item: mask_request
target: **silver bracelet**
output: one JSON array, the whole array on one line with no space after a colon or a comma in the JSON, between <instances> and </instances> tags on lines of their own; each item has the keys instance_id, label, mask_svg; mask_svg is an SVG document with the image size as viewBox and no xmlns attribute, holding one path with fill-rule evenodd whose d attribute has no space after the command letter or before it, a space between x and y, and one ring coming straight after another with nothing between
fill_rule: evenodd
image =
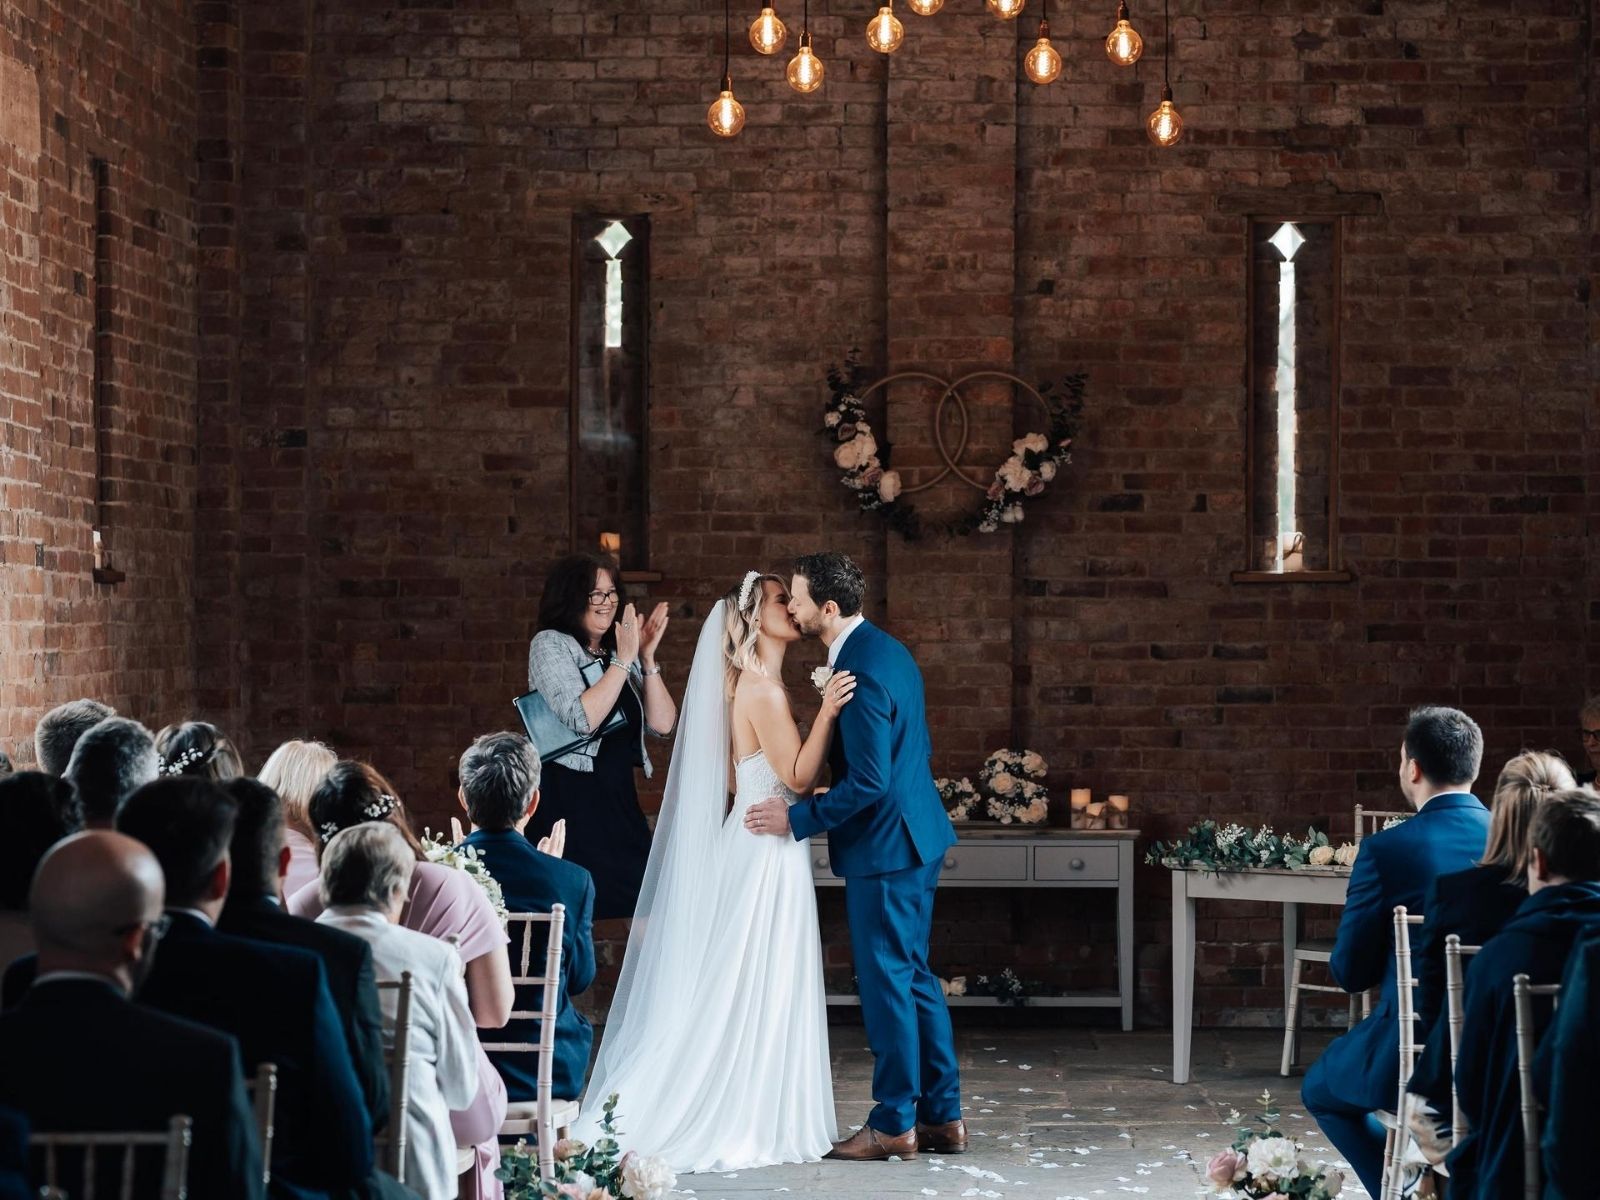
<instances>
[{"instance_id":1,"label":"silver bracelet","mask_svg":"<svg viewBox=\"0 0 1600 1200\"><path fill-rule=\"evenodd\" d=\"M641 668L641 675L647 677L661 674L661 668L659 664L649 668Z\"/></svg>"}]
</instances>

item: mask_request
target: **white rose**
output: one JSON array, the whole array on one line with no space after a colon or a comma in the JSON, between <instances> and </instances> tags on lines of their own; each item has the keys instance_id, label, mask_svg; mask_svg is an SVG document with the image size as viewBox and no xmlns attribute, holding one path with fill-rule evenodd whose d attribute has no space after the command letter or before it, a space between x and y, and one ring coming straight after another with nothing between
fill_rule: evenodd
<instances>
[{"instance_id":1,"label":"white rose","mask_svg":"<svg viewBox=\"0 0 1600 1200\"><path fill-rule=\"evenodd\" d=\"M876 455L877 445L873 436L869 433L863 433L837 446L834 452L835 464L845 470L857 469L863 466Z\"/></svg>"},{"instance_id":2,"label":"white rose","mask_svg":"<svg viewBox=\"0 0 1600 1200\"><path fill-rule=\"evenodd\" d=\"M1047 482L1053 480L1057 473L1058 468L1054 461L1046 460L1039 465L1038 472L1041 478Z\"/></svg>"},{"instance_id":3,"label":"white rose","mask_svg":"<svg viewBox=\"0 0 1600 1200\"><path fill-rule=\"evenodd\" d=\"M1029 751L1024 754L1021 765L1025 773L1037 777L1043 776L1047 770L1047 766L1043 757L1035 752Z\"/></svg>"},{"instance_id":4,"label":"white rose","mask_svg":"<svg viewBox=\"0 0 1600 1200\"><path fill-rule=\"evenodd\" d=\"M810 679L813 685L819 692L823 691L834 673L833 668L826 665L820 665L811 672Z\"/></svg>"},{"instance_id":5,"label":"white rose","mask_svg":"<svg viewBox=\"0 0 1600 1200\"><path fill-rule=\"evenodd\" d=\"M1311 850L1308 860L1310 865L1320 867L1330 865L1335 859L1335 849L1330 846L1317 846Z\"/></svg>"},{"instance_id":6,"label":"white rose","mask_svg":"<svg viewBox=\"0 0 1600 1200\"><path fill-rule=\"evenodd\" d=\"M1292 1140L1282 1137L1258 1138L1250 1144L1248 1152L1248 1168L1253 1177L1274 1179L1292 1175L1296 1171L1298 1159L1297 1148Z\"/></svg>"},{"instance_id":7,"label":"white rose","mask_svg":"<svg viewBox=\"0 0 1600 1200\"><path fill-rule=\"evenodd\" d=\"M947 994L951 996L964 996L967 992L967 979L963 976L958 976L949 980Z\"/></svg>"},{"instance_id":8,"label":"white rose","mask_svg":"<svg viewBox=\"0 0 1600 1200\"><path fill-rule=\"evenodd\" d=\"M1049 445L1048 440L1043 434L1035 432L1013 442L1013 452L1019 457L1027 451L1041 453L1047 449Z\"/></svg>"},{"instance_id":9,"label":"white rose","mask_svg":"<svg viewBox=\"0 0 1600 1200\"><path fill-rule=\"evenodd\" d=\"M884 473L878 485L879 498L886 503L893 503L901 492L902 482L899 473L890 469Z\"/></svg>"},{"instance_id":10,"label":"white rose","mask_svg":"<svg viewBox=\"0 0 1600 1200\"><path fill-rule=\"evenodd\" d=\"M991 781L991 788L998 795L1009 795L1014 791L1017 785L1017 781L1010 773L1002 771L996 774Z\"/></svg>"},{"instance_id":11,"label":"white rose","mask_svg":"<svg viewBox=\"0 0 1600 1200\"><path fill-rule=\"evenodd\" d=\"M1008 524L1014 524L1023 522L1024 515L1022 507L1014 504L1007 507L1000 513L1000 522Z\"/></svg>"},{"instance_id":12,"label":"white rose","mask_svg":"<svg viewBox=\"0 0 1600 1200\"><path fill-rule=\"evenodd\" d=\"M991 534L997 532L998 526L994 521L988 520L983 520L978 527L978 532L986 534Z\"/></svg>"},{"instance_id":13,"label":"white rose","mask_svg":"<svg viewBox=\"0 0 1600 1200\"><path fill-rule=\"evenodd\" d=\"M829 411L825 416L825 425L829 428L836 427L840 422L842 418L838 411Z\"/></svg>"},{"instance_id":14,"label":"white rose","mask_svg":"<svg viewBox=\"0 0 1600 1200\"><path fill-rule=\"evenodd\" d=\"M1009 491L1023 491L1030 481L1033 473L1016 456L1007 459L997 471L997 476Z\"/></svg>"},{"instance_id":15,"label":"white rose","mask_svg":"<svg viewBox=\"0 0 1600 1200\"><path fill-rule=\"evenodd\" d=\"M1358 847L1352 843L1346 843L1337 848L1334 854L1334 860L1338 865L1348 867L1353 865L1358 853Z\"/></svg>"},{"instance_id":16,"label":"white rose","mask_svg":"<svg viewBox=\"0 0 1600 1200\"><path fill-rule=\"evenodd\" d=\"M676 1175L664 1160L656 1156L639 1157L630 1155L630 1160L622 1163L622 1195L630 1200L658 1200L676 1185Z\"/></svg>"}]
</instances>

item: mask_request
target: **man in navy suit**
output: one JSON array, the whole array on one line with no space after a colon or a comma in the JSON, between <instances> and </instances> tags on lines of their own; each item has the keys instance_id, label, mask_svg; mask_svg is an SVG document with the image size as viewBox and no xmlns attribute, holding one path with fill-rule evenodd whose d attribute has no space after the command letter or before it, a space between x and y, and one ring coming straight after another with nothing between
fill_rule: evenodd
<instances>
[{"instance_id":1,"label":"man in navy suit","mask_svg":"<svg viewBox=\"0 0 1600 1200\"><path fill-rule=\"evenodd\" d=\"M500 732L478 738L461 757L459 798L475 827L463 844L475 849L501 887L509 912L547 913L558 903L565 906L552 1090L557 1099L575 1099L582 1095L593 1037L591 1026L570 1000L590 987L596 971L591 929L595 888L588 870L545 851L551 840L546 838L537 849L523 834L538 805L541 767L538 755L525 736ZM537 1054L496 1051L488 1055L505 1081L508 1099L517 1103L537 1100ZM518 1018L508 1023L498 1040L537 1042L537 1021ZM529 961L532 974L542 971L544 959L543 939L535 939ZM521 1011L538 1009L536 990L531 989L516 1002ZM521 941L509 947L514 962L520 963Z\"/></svg>"},{"instance_id":2,"label":"man in navy suit","mask_svg":"<svg viewBox=\"0 0 1600 1200\"><path fill-rule=\"evenodd\" d=\"M1301 1099L1331 1142L1350 1163L1371 1195L1379 1195L1385 1132L1374 1113L1398 1106L1398 1057L1393 909L1399 905L1420 916L1429 885L1441 874L1470 868L1484 853L1489 828L1489 811L1469 792L1481 766L1482 734L1476 723L1460 710L1422 706L1411 713L1400 751L1399 783L1416 816L1362 840L1353 869L1330 966L1334 979L1349 993L1382 987L1370 1018L1334 1041L1307 1073Z\"/></svg>"},{"instance_id":3,"label":"man in navy suit","mask_svg":"<svg viewBox=\"0 0 1600 1200\"><path fill-rule=\"evenodd\" d=\"M858 1134L833 1146L830 1159L867 1160L912 1156L920 1149L949 1154L965 1151L968 1137L961 1117L959 1076L948 1009L927 957L933 902L945 852L956 840L932 779L922 676L908 649L860 615L866 582L859 568L844 555L825 553L799 558L792 581L790 612L805 635L820 637L829 650L830 666L856 676L854 699L841 711L830 759L832 782L828 791L788 806L783 799L764 800L747 809L746 825L755 832L806 837L827 831L832 870L846 881L846 904L864 1023L875 1059L873 1092L876 1105Z\"/></svg>"}]
</instances>

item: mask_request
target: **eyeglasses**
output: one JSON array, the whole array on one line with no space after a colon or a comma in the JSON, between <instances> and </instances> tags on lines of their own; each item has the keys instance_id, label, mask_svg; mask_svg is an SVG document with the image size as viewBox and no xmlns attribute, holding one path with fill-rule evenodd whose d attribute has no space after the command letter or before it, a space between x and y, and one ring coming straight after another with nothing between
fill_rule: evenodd
<instances>
[{"instance_id":1,"label":"eyeglasses","mask_svg":"<svg viewBox=\"0 0 1600 1200\"><path fill-rule=\"evenodd\" d=\"M148 940L153 943L162 940L171 928L171 914L163 913L153 920L133 922L114 928L111 932L115 935L121 936L134 931L143 929Z\"/></svg>"},{"instance_id":2,"label":"eyeglasses","mask_svg":"<svg viewBox=\"0 0 1600 1200\"><path fill-rule=\"evenodd\" d=\"M590 592L587 597L589 605L596 608L605 607L618 601L619 595L617 590L613 589L608 591L595 590Z\"/></svg>"},{"instance_id":3,"label":"eyeglasses","mask_svg":"<svg viewBox=\"0 0 1600 1200\"><path fill-rule=\"evenodd\" d=\"M1579 727L1578 731L1580 738L1585 742L1600 742L1600 729L1587 729Z\"/></svg>"}]
</instances>

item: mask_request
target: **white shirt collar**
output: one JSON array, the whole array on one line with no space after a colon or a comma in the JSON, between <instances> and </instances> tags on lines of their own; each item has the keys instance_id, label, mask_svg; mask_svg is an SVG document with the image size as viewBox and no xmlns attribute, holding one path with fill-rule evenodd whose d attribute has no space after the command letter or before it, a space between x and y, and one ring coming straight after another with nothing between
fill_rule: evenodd
<instances>
[{"instance_id":1,"label":"white shirt collar","mask_svg":"<svg viewBox=\"0 0 1600 1200\"><path fill-rule=\"evenodd\" d=\"M119 982L109 976L93 972L78 970L56 970L38 976L34 981L33 987L47 983L62 981L90 981L102 984L110 988L120 995L127 996Z\"/></svg>"},{"instance_id":2,"label":"white shirt collar","mask_svg":"<svg viewBox=\"0 0 1600 1200\"><path fill-rule=\"evenodd\" d=\"M864 614L858 612L846 621L839 634L828 648L828 662L830 666L834 665L841 650L846 640L864 620Z\"/></svg>"},{"instance_id":3,"label":"white shirt collar","mask_svg":"<svg viewBox=\"0 0 1600 1200\"><path fill-rule=\"evenodd\" d=\"M170 907L167 911L171 913L181 913L196 918L202 922L209 928L214 928L215 923L211 917L203 911L196 908L178 907Z\"/></svg>"}]
</instances>

